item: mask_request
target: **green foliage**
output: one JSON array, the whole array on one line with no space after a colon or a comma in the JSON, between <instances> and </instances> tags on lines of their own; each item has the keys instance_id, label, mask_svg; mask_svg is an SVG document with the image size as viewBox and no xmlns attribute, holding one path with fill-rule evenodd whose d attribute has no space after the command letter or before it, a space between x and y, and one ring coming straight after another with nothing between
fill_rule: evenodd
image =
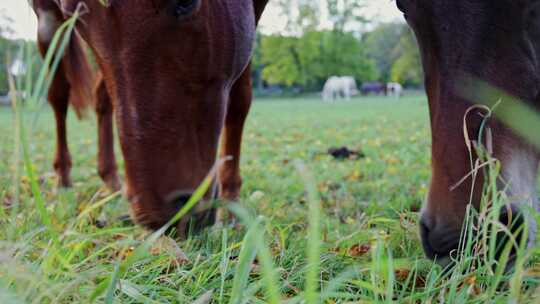
<instances>
[{"instance_id":1,"label":"green foliage","mask_svg":"<svg viewBox=\"0 0 540 304\"><path fill-rule=\"evenodd\" d=\"M401 83L409 86L420 87L423 81L423 74L420 60L420 56L413 33L406 24L400 23L386 23L378 26L372 31L364 35L364 40L367 47L367 55L375 61L382 80L388 82L392 81Z\"/></svg>"},{"instance_id":2,"label":"green foliage","mask_svg":"<svg viewBox=\"0 0 540 304\"><path fill-rule=\"evenodd\" d=\"M299 81L304 82L301 80L302 76L301 65L298 53L298 38L293 37L275 36L271 36L267 37L263 37L261 45L261 63L265 66L262 73L263 79L272 84L276 84L278 83L290 86Z\"/></svg>"},{"instance_id":3,"label":"green foliage","mask_svg":"<svg viewBox=\"0 0 540 304\"><path fill-rule=\"evenodd\" d=\"M309 89L319 89L328 77L334 75L348 75L353 76L359 81L364 81L376 79L377 75L374 63L365 55L364 46L353 34L336 31L310 31L299 37L273 35L275 36L263 36L260 47L261 57L260 61L264 66L262 73L264 80L271 84L280 84L288 86L297 85Z\"/></svg>"},{"instance_id":4,"label":"green foliage","mask_svg":"<svg viewBox=\"0 0 540 304\"><path fill-rule=\"evenodd\" d=\"M365 21L356 13L362 6L360 2L347 6L345 11L338 1L328 0L328 12L333 20L332 29L324 30L315 30L319 24L313 22L312 16L319 11L319 6L311 2L302 7L300 16L291 16L289 21L291 33L267 36L259 34L254 57L254 75L259 85L261 79L270 84L286 86L299 86L308 90L320 90L328 77L334 75L347 75L354 76L358 82L377 80L386 82L395 81L409 86L420 87L423 82L423 76L419 53L414 36L405 23L391 23L381 24L371 31L361 35L357 32L346 31L351 28L357 28ZM291 4L281 3L285 7Z\"/></svg>"},{"instance_id":5,"label":"green foliage","mask_svg":"<svg viewBox=\"0 0 540 304\"><path fill-rule=\"evenodd\" d=\"M364 1L352 0L329 0L323 1L301 0L276 0L276 4L281 7L283 16L287 19L288 24L286 32L279 35L265 36L261 37L260 50L255 55L256 61L260 64L256 70L267 83L288 86L298 86L310 91L316 91L320 90L327 78L333 75L345 75L354 76L359 82L378 79L378 73L373 61L367 55L365 46L359 39L354 30L367 21L362 16L361 9ZM322 25L320 15L327 12L328 17Z\"/></svg>"},{"instance_id":6,"label":"green foliage","mask_svg":"<svg viewBox=\"0 0 540 304\"><path fill-rule=\"evenodd\" d=\"M390 74L392 66L398 58L399 52L399 42L406 27L406 24L396 23L386 23L378 26L373 30L365 34L363 37L366 47L366 54L375 61L378 70L380 74L381 80L388 82L390 79Z\"/></svg>"},{"instance_id":7,"label":"green foliage","mask_svg":"<svg viewBox=\"0 0 540 304\"><path fill-rule=\"evenodd\" d=\"M411 30L405 28L398 45L398 56L392 67L391 74L391 80L402 83L406 85L410 85L417 86L421 84L423 80L423 74L418 47L414 36Z\"/></svg>"}]
</instances>

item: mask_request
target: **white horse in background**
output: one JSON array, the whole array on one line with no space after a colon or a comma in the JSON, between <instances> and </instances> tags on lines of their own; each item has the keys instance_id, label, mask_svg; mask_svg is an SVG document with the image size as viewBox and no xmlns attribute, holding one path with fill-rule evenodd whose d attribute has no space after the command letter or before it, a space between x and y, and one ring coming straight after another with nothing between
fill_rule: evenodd
<instances>
[{"instance_id":1,"label":"white horse in background","mask_svg":"<svg viewBox=\"0 0 540 304\"><path fill-rule=\"evenodd\" d=\"M401 84L393 82L387 84L387 96L398 98L402 96L403 96L403 87Z\"/></svg>"},{"instance_id":2,"label":"white horse in background","mask_svg":"<svg viewBox=\"0 0 540 304\"><path fill-rule=\"evenodd\" d=\"M348 76L341 76L343 77L335 76L331 76L326 82L323 89L322 96L324 101L331 102L343 98L349 101L351 97L358 94L358 90L356 82L354 77Z\"/></svg>"}]
</instances>

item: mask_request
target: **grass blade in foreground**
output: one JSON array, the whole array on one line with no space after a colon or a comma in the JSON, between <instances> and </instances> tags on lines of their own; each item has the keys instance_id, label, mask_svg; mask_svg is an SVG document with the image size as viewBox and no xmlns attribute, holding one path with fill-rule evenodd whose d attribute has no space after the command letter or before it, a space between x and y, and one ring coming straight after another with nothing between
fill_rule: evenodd
<instances>
[{"instance_id":1,"label":"grass blade in foreground","mask_svg":"<svg viewBox=\"0 0 540 304\"><path fill-rule=\"evenodd\" d=\"M253 231L254 239L248 239L248 235L245 236L242 249L244 251L244 247L249 248L255 246L256 250L262 269L262 275L268 303L276 304L280 302L279 284L276 278L276 271L274 267L271 254L266 242L263 222L263 218L260 217L253 219L246 210L237 205L232 205L230 208L239 219L249 228L248 233ZM233 293L230 303L238 303L231 301L234 299L240 299L238 292L242 292L239 285L236 285L236 275L233 287ZM242 276L246 274L238 271L242 262L239 259L236 274ZM240 278L238 279L243 280L237 284L242 284L245 278ZM254 244L250 244L248 243L254 240Z\"/></svg>"},{"instance_id":2,"label":"grass blade in foreground","mask_svg":"<svg viewBox=\"0 0 540 304\"><path fill-rule=\"evenodd\" d=\"M305 299L307 303L319 303L319 286L321 242L321 230L320 226L321 216L321 212L320 199L318 195L318 192L315 186L315 182L310 172L302 162L298 161L296 164L296 168L303 178L307 192L309 206L308 215L308 221L309 225L307 251L307 267L306 282Z\"/></svg>"},{"instance_id":3,"label":"grass blade in foreground","mask_svg":"<svg viewBox=\"0 0 540 304\"><path fill-rule=\"evenodd\" d=\"M243 240L242 248L239 255L232 288L231 297L229 303L234 304L245 303L245 293L252 265L256 255L257 249L257 240L260 236L260 231L259 226L262 222L262 218L258 218L250 226Z\"/></svg>"}]
</instances>

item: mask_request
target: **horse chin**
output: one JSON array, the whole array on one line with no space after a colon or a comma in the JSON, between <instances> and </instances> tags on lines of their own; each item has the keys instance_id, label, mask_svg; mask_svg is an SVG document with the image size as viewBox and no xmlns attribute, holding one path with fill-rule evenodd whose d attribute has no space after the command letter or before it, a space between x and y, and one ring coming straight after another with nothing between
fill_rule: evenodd
<instances>
[{"instance_id":1,"label":"horse chin","mask_svg":"<svg viewBox=\"0 0 540 304\"><path fill-rule=\"evenodd\" d=\"M209 209L186 216L181 219L170 229L166 233L166 234L179 240L186 240L190 235L194 235L199 234L205 229L214 225L216 221L216 208L211 208Z\"/></svg>"}]
</instances>

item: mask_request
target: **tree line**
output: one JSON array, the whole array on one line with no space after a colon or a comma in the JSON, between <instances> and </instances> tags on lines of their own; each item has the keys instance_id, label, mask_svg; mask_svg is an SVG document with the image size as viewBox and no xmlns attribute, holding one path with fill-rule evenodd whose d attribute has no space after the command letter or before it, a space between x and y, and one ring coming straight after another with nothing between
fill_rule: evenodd
<instances>
[{"instance_id":1,"label":"tree line","mask_svg":"<svg viewBox=\"0 0 540 304\"><path fill-rule=\"evenodd\" d=\"M253 76L259 89L264 84L285 87L297 87L305 91L316 91L321 89L328 77L335 75L353 76L359 83L368 81L397 82L409 87L421 87L423 80L420 58L414 35L405 23L397 22L379 24L375 26L364 18L362 9L366 1L358 0L326 0L322 1L304 0L275 0L287 22L287 30L280 34L268 35L259 34L253 64Z\"/></svg>"},{"instance_id":2,"label":"tree line","mask_svg":"<svg viewBox=\"0 0 540 304\"><path fill-rule=\"evenodd\" d=\"M329 30L307 31L300 37L281 35L258 35L257 44L253 62L253 76L259 87L264 84L271 85L279 85L285 87L299 87L306 91L312 91L319 90L331 75L345 75L352 76L359 82L375 81L388 82L398 82L410 87L420 87L422 82L422 73L419 56L414 37L406 25L398 23L381 24L373 30L359 37L352 32L344 32Z\"/></svg>"}]
</instances>

